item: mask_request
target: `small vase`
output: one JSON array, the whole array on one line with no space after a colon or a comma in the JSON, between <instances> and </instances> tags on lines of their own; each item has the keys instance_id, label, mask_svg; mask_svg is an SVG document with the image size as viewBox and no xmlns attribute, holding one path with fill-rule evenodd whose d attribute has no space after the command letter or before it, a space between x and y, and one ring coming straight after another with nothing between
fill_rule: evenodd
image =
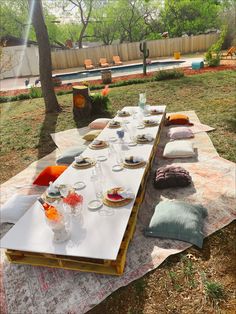
<instances>
[{"instance_id":1,"label":"small vase","mask_svg":"<svg viewBox=\"0 0 236 314\"><path fill-rule=\"evenodd\" d=\"M66 213L63 209L62 202L58 201L59 202L55 202L46 210L45 214L45 218L48 225L52 231L53 233L53 241L56 243L61 243L69 239L70 235L70 224L68 219L68 215Z\"/></svg>"}]
</instances>

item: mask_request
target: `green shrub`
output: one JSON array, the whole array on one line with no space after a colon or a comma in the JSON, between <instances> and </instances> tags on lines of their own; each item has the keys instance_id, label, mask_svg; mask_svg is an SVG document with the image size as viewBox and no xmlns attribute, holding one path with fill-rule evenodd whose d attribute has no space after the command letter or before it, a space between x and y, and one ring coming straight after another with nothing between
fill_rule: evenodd
<instances>
[{"instance_id":1,"label":"green shrub","mask_svg":"<svg viewBox=\"0 0 236 314\"><path fill-rule=\"evenodd\" d=\"M20 94L18 95L17 96L17 100L21 100L33 98L29 95L31 94Z\"/></svg>"},{"instance_id":2,"label":"green shrub","mask_svg":"<svg viewBox=\"0 0 236 314\"><path fill-rule=\"evenodd\" d=\"M0 97L0 103L3 103L8 101L9 97L1 96Z\"/></svg>"},{"instance_id":3,"label":"green shrub","mask_svg":"<svg viewBox=\"0 0 236 314\"><path fill-rule=\"evenodd\" d=\"M30 90L29 94L30 98L38 98L42 97L42 91L41 87L34 87L33 85L30 89Z\"/></svg>"},{"instance_id":4,"label":"green shrub","mask_svg":"<svg viewBox=\"0 0 236 314\"><path fill-rule=\"evenodd\" d=\"M68 90L66 91L60 90L62 91L58 91L57 94L58 96L62 95L71 94L72 92L72 90Z\"/></svg>"},{"instance_id":5,"label":"green shrub","mask_svg":"<svg viewBox=\"0 0 236 314\"><path fill-rule=\"evenodd\" d=\"M110 101L107 95L105 96L102 95L98 93L95 93L90 95L92 104L92 114L98 114L103 113L109 110Z\"/></svg>"},{"instance_id":6,"label":"green shrub","mask_svg":"<svg viewBox=\"0 0 236 314\"><path fill-rule=\"evenodd\" d=\"M167 80L172 79L176 79L180 78L184 76L184 73L183 72L178 70L179 71L175 70L162 70L158 72L153 79L155 81Z\"/></svg>"},{"instance_id":7,"label":"green shrub","mask_svg":"<svg viewBox=\"0 0 236 314\"><path fill-rule=\"evenodd\" d=\"M220 39L219 37L218 41L209 48L205 56L205 59L208 65L208 66L212 67L217 66L220 64L220 55L221 51L224 41L227 32L227 28L224 26L221 32Z\"/></svg>"}]
</instances>

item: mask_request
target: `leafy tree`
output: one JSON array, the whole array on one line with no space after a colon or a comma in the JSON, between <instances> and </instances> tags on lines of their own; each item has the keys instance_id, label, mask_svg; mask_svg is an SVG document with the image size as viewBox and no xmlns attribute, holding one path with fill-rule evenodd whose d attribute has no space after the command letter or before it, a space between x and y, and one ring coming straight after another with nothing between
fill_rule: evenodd
<instances>
[{"instance_id":1,"label":"leafy tree","mask_svg":"<svg viewBox=\"0 0 236 314\"><path fill-rule=\"evenodd\" d=\"M114 7L114 3L110 2L108 3L103 5L101 4L100 8L94 12L93 13L89 29L90 37L94 38L97 40L101 40L105 45L109 45L112 44L113 40L118 38L118 34L119 24L117 13L115 8Z\"/></svg>"},{"instance_id":2,"label":"leafy tree","mask_svg":"<svg viewBox=\"0 0 236 314\"><path fill-rule=\"evenodd\" d=\"M223 25L227 25L227 32L225 37L225 41L223 47L226 48L230 47L232 45L236 45L236 0L222 0L221 3L221 8L219 16L221 21Z\"/></svg>"},{"instance_id":3,"label":"leafy tree","mask_svg":"<svg viewBox=\"0 0 236 314\"><path fill-rule=\"evenodd\" d=\"M0 28L0 32L1 36L10 35L21 38L24 34L27 26L28 17L28 13L27 2L24 0L17 0L19 1L11 0L1 0L0 15L0 22L1 20ZM33 33L34 32L30 31L29 36L31 38L33 37Z\"/></svg>"},{"instance_id":4,"label":"leafy tree","mask_svg":"<svg viewBox=\"0 0 236 314\"><path fill-rule=\"evenodd\" d=\"M146 3L142 0L132 0L134 1L126 0L119 0L116 5L116 10L120 26L120 42L127 41L131 42L135 41L139 41L145 38L151 31L148 21L149 17L150 17L153 10L151 7L151 2Z\"/></svg>"},{"instance_id":5,"label":"leafy tree","mask_svg":"<svg viewBox=\"0 0 236 314\"><path fill-rule=\"evenodd\" d=\"M78 47L82 49L82 42L87 28L89 24L92 12L93 9L97 7L97 0L59 0L57 1L59 5L60 6L61 6L64 12L71 12L75 9L77 9L77 15L76 15L80 22L82 26L80 29L78 28L79 32L78 37Z\"/></svg>"},{"instance_id":6,"label":"leafy tree","mask_svg":"<svg viewBox=\"0 0 236 314\"><path fill-rule=\"evenodd\" d=\"M191 34L197 34L203 32L208 29L219 26L218 14L220 9L220 5L219 1L211 0L165 0L163 9L162 9L160 14L165 31L169 32L170 36L180 36L184 33Z\"/></svg>"}]
</instances>

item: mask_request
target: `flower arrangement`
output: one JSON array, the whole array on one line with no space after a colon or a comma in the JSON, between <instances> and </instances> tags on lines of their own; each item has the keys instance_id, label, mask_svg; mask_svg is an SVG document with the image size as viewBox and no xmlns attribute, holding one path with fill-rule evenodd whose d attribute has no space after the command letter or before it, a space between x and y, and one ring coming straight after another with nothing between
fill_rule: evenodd
<instances>
[{"instance_id":1,"label":"flower arrangement","mask_svg":"<svg viewBox=\"0 0 236 314\"><path fill-rule=\"evenodd\" d=\"M73 215L77 215L81 213L83 202L83 196L71 191L67 196L63 198L63 203L67 206L69 206L71 214Z\"/></svg>"},{"instance_id":2,"label":"flower arrangement","mask_svg":"<svg viewBox=\"0 0 236 314\"><path fill-rule=\"evenodd\" d=\"M70 192L67 196L63 198L63 202L73 207L74 207L83 202L83 196L78 194L74 192Z\"/></svg>"}]
</instances>

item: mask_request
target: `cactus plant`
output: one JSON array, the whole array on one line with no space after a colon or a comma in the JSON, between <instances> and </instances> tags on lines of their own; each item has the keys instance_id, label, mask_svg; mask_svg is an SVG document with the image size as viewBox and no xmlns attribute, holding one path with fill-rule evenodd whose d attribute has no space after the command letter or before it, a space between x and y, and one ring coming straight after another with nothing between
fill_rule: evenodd
<instances>
[{"instance_id":1,"label":"cactus plant","mask_svg":"<svg viewBox=\"0 0 236 314\"><path fill-rule=\"evenodd\" d=\"M142 41L144 42L140 42L140 50L143 56L143 74L146 75L147 59L149 56L149 49L147 49L147 45L146 41Z\"/></svg>"}]
</instances>

